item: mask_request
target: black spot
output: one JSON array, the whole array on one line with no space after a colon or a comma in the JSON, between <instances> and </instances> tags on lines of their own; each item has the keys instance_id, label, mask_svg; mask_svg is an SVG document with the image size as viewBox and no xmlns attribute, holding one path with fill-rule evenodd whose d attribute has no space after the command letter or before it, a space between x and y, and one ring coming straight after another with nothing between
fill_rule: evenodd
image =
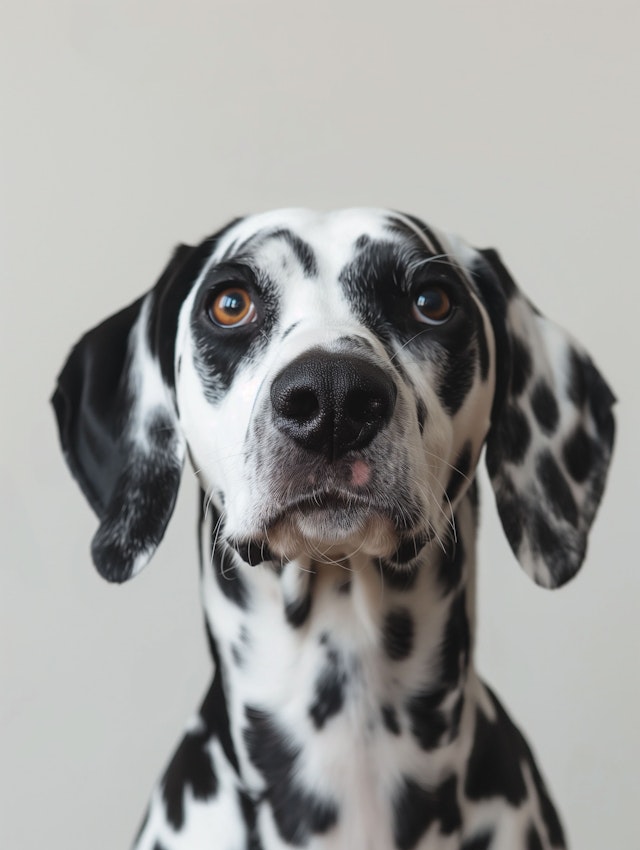
<instances>
[{"instance_id":1,"label":"black spot","mask_svg":"<svg viewBox=\"0 0 640 850\"><path fill-rule=\"evenodd\" d=\"M417 399L416 404L416 411L420 434L423 435L425 426L427 419L427 411L424 403L421 399Z\"/></svg>"},{"instance_id":2,"label":"black spot","mask_svg":"<svg viewBox=\"0 0 640 850\"><path fill-rule=\"evenodd\" d=\"M448 727L447 720L443 711L439 707L447 695L447 689L440 689L434 692L418 693L408 699L405 706L409 717L411 731L421 748L427 751L436 748L439 744Z\"/></svg>"},{"instance_id":3,"label":"black spot","mask_svg":"<svg viewBox=\"0 0 640 850\"><path fill-rule=\"evenodd\" d=\"M476 364L476 355L471 347L464 350L454 350L448 355L442 372L442 376L436 388L438 396L447 412L452 416L456 414L462 405L472 385Z\"/></svg>"},{"instance_id":4,"label":"black spot","mask_svg":"<svg viewBox=\"0 0 640 850\"><path fill-rule=\"evenodd\" d=\"M247 838L245 850L262 850L262 845L256 830L256 808L252 799L244 792L240 789L237 790L238 801L243 820L247 830Z\"/></svg>"},{"instance_id":5,"label":"black spot","mask_svg":"<svg viewBox=\"0 0 640 850\"><path fill-rule=\"evenodd\" d=\"M496 492L496 503L505 534L513 551L516 553L522 541L526 518L526 504L517 493L512 483L503 477Z\"/></svg>"},{"instance_id":6,"label":"black spot","mask_svg":"<svg viewBox=\"0 0 640 850\"><path fill-rule=\"evenodd\" d=\"M393 827L395 844L398 850L412 850L429 827L433 823L435 816L432 794L417 784L413 779L404 778L402 784L393 796Z\"/></svg>"},{"instance_id":7,"label":"black spot","mask_svg":"<svg viewBox=\"0 0 640 850\"><path fill-rule=\"evenodd\" d=\"M450 835L461 827L462 821L457 799L457 778L452 776L439 786L437 793L437 809L441 832L445 835Z\"/></svg>"},{"instance_id":8,"label":"black spot","mask_svg":"<svg viewBox=\"0 0 640 850\"><path fill-rule=\"evenodd\" d=\"M613 442L614 432L614 422L611 409L617 398L589 358L585 356L583 365L586 385L588 390L589 408L596 425L600 437L610 448Z\"/></svg>"},{"instance_id":9,"label":"black spot","mask_svg":"<svg viewBox=\"0 0 640 850\"><path fill-rule=\"evenodd\" d=\"M569 379L567 390L569 397L577 407L584 408L587 403L601 439L611 448L614 434L614 422L611 409L616 400L615 396L610 388L588 356L582 356L572 348L569 359Z\"/></svg>"},{"instance_id":10,"label":"black spot","mask_svg":"<svg viewBox=\"0 0 640 850\"><path fill-rule=\"evenodd\" d=\"M489 850L493 837L493 833L489 831L490 832L483 832L464 841L460 850Z\"/></svg>"},{"instance_id":11,"label":"black spot","mask_svg":"<svg viewBox=\"0 0 640 850\"><path fill-rule=\"evenodd\" d=\"M512 405L504 409L498 424L496 434L487 449L487 463L490 475L494 476L502 462L506 461L521 465L531 442L531 431L525 415L520 408Z\"/></svg>"},{"instance_id":12,"label":"black spot","mask_svg":"<svg viewBox=\"0 0 640 850\"><path fill-rule=\"evenodd\" d=\"M471 442L467 441L464 445L454 464L446 490L447 495L449 502L453 503L457 497L464 485L468 484L468 477L471 470L471 455L472 449Z\"/></svg>"},{"instance_id":13,"label":"black spot","mask_svg":"<svg viewBox=\"0 0 640 850\"><path fill-rule=\"evenodd\" d=\"M526 850L544 850L542 842L538 833L534 825L530 824L527 831L526 842Z\"/></svg>"},{"instance_id":14,"label":"black spot","mask_svg":"<svg viewBox=\"0 0 640 850\"><path fill-rule=\"evenodd\" d=\"M298 587L298 595L291 599L286 600L285 605L285 616L289 624L295 628L300 628L307 620L312 607L313 589L315 583L316 575L314 572L306 573L299 575L306 580Z\"/></svg>"},{"instance_id":15,"label":"black spot","mask_svg":"<svg viewBox=\"0 0 640 850\"><path fill-rule=\"evenodd\" d=\"M510 273L504 264L498 252L492 248L480 249L478 252L487 264L491 272L491 277L499 284L500 288L509 301L517 294L518 289Z\"/></svg>"},{"instance_id":16,"label":"black spot","mask_svg":"<svg viewBox=\"0 0 640 850\"><path fill-rule=\"evenodd\" d=\"M511 392L516 396L521 394L525 388L526 384L532 373L532 358L526 343L514 334L511 339Z\"/></svg>"},{"instance_id":17,"label":"black spot","mask_svg":"<svg viewBox=\"0 0 640 850\"><path fill-rule=\"evenodd\" d=\"M311 592L309 591L303 595L285 604L285 615L289 624L295 628L301 627L306 621L311 610L312 598Z\"/></svg>"},{"instance_id":18,"label":"black spot","mask_svg":"<svg viewBox=\"0 0 640 850\"><path fill-rule=\"evenodd\" d=\"M326 663L316 682L314 701L309 710L310 715L317 729L321 729L330 718L340 711L344 702L345 694L346 674L341 664L336 649L327 645L327 658Z\"/></svg>"},{"instance_id":19,"label":"black spot","mask_svg":"<svg viewBox=\"0 0 640 850\"><path fill-rule=\"evenodd\" d=\"M185 735L174 755L162 779L162 793L168 820L176 831L182 828L184 821L184 796L188 785L195 799L205 801L216 794L218 789L218 780L206 746L210 737L208 733L195 732Z\"/></svg>"},{"instance_id":20,"label":"black spot","mask_svg":"<svg viewBox=\"0 0 640 850\"><path fill-rule=\"evenodd\" d=\"M408 609L403 608L391 611L386 616L383 628L383 643L385 651L389 658L396 661L404 659L410 654L413 647L414 635L414 622Z\"/></svg>"},{"instance_id":21,"label":"black spot","mask_svg":"<svg viewBox=\"0 0 640 850\"><path fill-rule=\"evenodd\" d=\"M370 244L371 240L369 236L365 234L360 235L355 242L355 246L357 250L362 250Z\"/></svg>"},{"instance_id":22,"label":"black spot","mask_svg":"<svg viewBox=\"0 0 640 850\"><path fill-rule=\"evenodd\" d=\"M206 624L206 634L215 670L214 679L200 707L199 713L208 735L217 737L221 745L226 758L235 770L239 770L237 756L231 735L230 722L228 712L228 703L223 680L223 664L221 660L215 639L207 621Z\"/></svg>"},{"instance_id":23,"label":"black spot","mask_svg":"<svg viewBox=\"0 0 640 850\"><path fill-rule=\"evenodd\" d=\"M156 840L153 846L153 850L165 850L165 845Z\"/></svg>"},{"instance_id":24,"label":"black spot","mask_svg":"<svg viewBox=\"0 0 640 850\"><path fill-rule=\"evenodd\" d=\"M426 534L421 533L414 536L408 537L400 543L396 551L390 558L391 562L398 565L404 565L416 559L428 541Z\"/></svg>"},{"instance_id":25,"label":"black spot","mask_svg":"<svg viewBox=\"0 0 640 850\"><path fill-rule=\"evenodd\" d=\"M574 558L577 563L581 563L586 545L584 538L581 547L581 551L577 549L569 554L567 545L568 541L555 531L543 512L537 509L532 509L530 542L535 552L541 555L549 569L555 585L557 586L563 583L574 574L575 570L572 565Z\"/></svg>"},{"instance_id":26,"label":"black spot","mask_svg":"<svg viewBox=\"0 0 640 850\"><path fill-rule=\"evenodd\" d=\"M476 521L477 523L480 504L479 489L476 481L474 477L469 488L468 495L475 516Z\"/></svg>"},{"instance_id":27,"label":"black spot","mask_svg":"<svg viewBox=\"0 0 640 850\"><path fill-rule=\"evenodd\" d=\"M206 399L213 405L218 404L230 386L242 362L260 357L269 343L272 329L279 324L279 306L274 285L263 272L258 283L257 276L246 261L235 260L216 264L209 269L195 295L190 320L190 328L194 345L193 360ZM218 327L210 318L209 307L216 288L233 283L252 292L254 301L257 305L257 321L231 329Z\"/></svg>"},{"instance_id":28,"label":"black spot","mask_svg":"<svg viewBox=\"0 0 640 850\"><path fill-rule=\"evenodd\" d=\"M284 841L297 846L304 845L314 834L325 833L338 821L338 810L334 802L319 796L303 786L298 775L298 763L300 749L269 714L253 707L246 707L245 711L248 723L244 736L250 759L263 776L266 784L264 795L271 807L278 832Z\"/></svg>"},{"instance_id":29,"label":"black spot","mask_svg":"<svg viewBox=\"0 0 640 850\"><path fill-rule=\"evenodd\" d=\"M395 735L400 735L401 731L396 711L393 706L387 704L382 706L381 711L384 727L391 733Z\"/></svg>"},{"instance_id":30,"label":"black spot","mask_svg":"<svg viewBox=\"0 0 640 850\"><path fill-rule=\"evenodd\" d=\"M461 816L457 800L457 779L452 775L434 790L426 790L410 777L403 777L402 783L393 796L393 824L395 845L400 850L412 850L432 824L438 824L441 834L450 835L461 827Z\"/></svg>"},{"instance_id":31,"label":"black spot","mask_svg":"<svg viewBox=\"0 0 640 850\"><path fill-rule=\"evenodd\" d=\"M593 468L594 462L594 446L591 439L582 426L578 425L564 443L563 450L563 459L570 474L577 483L584 483L589 476Z\"/></svg>"},{"instance_id":32,"label":"black spot","mask_svg":"<svg viewBox=\"0 0 640 850\"><path fill-rule=\"evenodd\" d=\"M174 508L181 475L181 464L176 460L175 429L166 417L156 417L156 430L163 420L168 428L149 435L151 446L147 454L123 438L117 444L107 436L112 426L119 433L118 417L127 409L128 401L109 397L104 403L115 407L109 419L92 408L88 408L86 418L93 424L74 425L77 429L87 427L87 433L73 436L61 434L68 461L85 494L100 517L100 524L91 544L92 559L100 574L110 582L123 582L131 576L137 556L152 553L162 538ZM81 458L72 459L70 452L80 451ZM80 444L70 448L69 441ZM100 363L93 368L100 370ZM58 389L56 398L61 397Z\"/></svg>"},{"instance_id":33,"label":"black spot","mask_svg":"<svg viewBox=\"0 0 640 850\"><path fill-rule=\"evenodd\" d=\"M438 579L446 594L459 584L461 580L465 557L465 551L463 542L459 534L455 540L451 537L448 538L445 545L445 549L441 551L439 560L438 573Z\"/></svg>"},{"instance_id":34,"label":"black spot","mask_svg":"<svg viewBox=\"0 0 640 850\"><path fill-rule=\"evenodd\" d=\"M378 565L385 584L390 588L395 590L406 591L411 590L415 584L418 574L418 566L416 565L399 567L399 566L384 559L378 559Z\"/></svg>"},{"instance_id":35,"label":"black spot","mask_svg":"<svg viewBox=\"0 0 640 850\"><path fill-rule=\"evenodd\" d=\"M565 478L550 451L547 450L539 455L536 462L536 471L552 510L558 513L575 527L578 522L578 511L576 503L570 488Z\"/></svg>"},{"instance_id":36,"label":"black spot","mask_svg":"<svg viewBox=\"0 0 640 850\"><path fill-rule=\"evenodd\" d=\"M575 349L571 349L569 357L569 377L567 387L567 393L572 402L581 409L587 400L587 386L583 361L579 354Z\"/></svg>"},{"instance_id":37,"label":"black spot","mask_svg":"<svg viewBox=\"0 0 640 850\"><path fill-rule=\"evenodd\" d=\"M223 545L218 547L214 553L212 563L217 583L224 596L245 611L249 604L249 591L244 579L237 567L231 550Z\"/></svg>"},{"instance_id":38,"label":"black spot","mask_svg":"<svg viewBox=\"0 0 640 850\"><path fill-rule=\"evenodd\" d=\"M338 584L337 589L339 594L346 595L350 593L352 585L351 578L346 580L342 581Z\"/></svg>"},{"instance_id":39,"label":"black spot","mask_svg":"<svg viewBox=\"0 0 640 850\"><path fill-rule=\"evenodd\" d=\"M554 394L547 382L541 379L536 384L532 392L531 399L532 408L535 416L543 431L548 435L552 435L556 430L559 420L559 408Z\"/></svg>"},{"instance_id":40,"label":"black spot","mask_svg":"<svg viewBox=\"0 0 640 850\"><path fill-rule=\"evenodd\" d=\"M287 328L284 332L281 337L281 340L284 340L299 324L299 322L295 322Z\"/></svg>"},{"instance_id":41,"label":"black spot","mask_svg":"<svg viewBox=\"0 0 640 850\"><path fill-rule=\"evenodd\" d=\"M283 228L278 230L271 234L271 238L279 238L285 240L294 253L304 272L307 277L317 276L318 272L317 260L314 252L310 245L288 229Z\"/></svg>"},{"instance_id":42,"label":"black spot","mask_svg":"<svg viewBox=\"0 0 640 850\"><path fill-rule=\"evenodd\" d=\"M437 361L442 366L438 392L442 403L452 415L459 409L472 383L478 358L474 339L478 321L478 313L465 285L451 263L439 261L429 255L420 239L405 223L390 222L388 228L406 237L400 243L396 240L370 241L340 272L339 281L356 315L376 336L396 365L401 358L397 356L399 347L419 360ZM412 304L419 287L437 285L441 282L455 291L456 308L449 321L438 327L420 325L413 316Z\"/></svg>"},{"instance_id":43,"label":"black spot","mask_svg":"<svg viewBox=\"0 0 640 850\"><path fill-rule=\"evenodd\" d=\"M256 566L268 561L273 560L273 555L264 541L257 541L252 539L239 541L230 538L227 542L248 565L252 566Z\"/></svg>"},{"instance_id":44,"label":"black spot","mask_svg":"<svg viewBox=\"0 0 640 850\"><path fill-rule=\"evenodd\" d=\"M465 794L472 800L484 800L496 796L505 798L512 806L519 806L526 798L527 792L520 765L521 760L532 761L526 744L519 731L513 724L495 698L493 698L497 716L495 722L490 721L479 708L476 712L476 724L472 750L469 758L465 786Z\"/></svg>"},{"instance_id":45,"label":"black spot","mask_svg":"<svg viewBox=\"0 0 640 850\"><path fill-rule=\"evenodd\" d=\"M461 591L452 601L449 612L449 617L444 632L440 650L441 660L440 681L448 687L455 687L459 682L462 674L468 663L470 648L470 631L466 608L466 601L465 592Z\"/></svg>"},{"instance_id":46,"label":"black spot","mask_svg":"<svg viewBox=\"0 0 640 850\"><path fill-rule=\"evenodd\" d=\"M452 731L452 738L454 733L458 732L464 706L464 698L463 693L461 693L451 709L450 720L450 728Z\"/></svg>"}]
</instances>

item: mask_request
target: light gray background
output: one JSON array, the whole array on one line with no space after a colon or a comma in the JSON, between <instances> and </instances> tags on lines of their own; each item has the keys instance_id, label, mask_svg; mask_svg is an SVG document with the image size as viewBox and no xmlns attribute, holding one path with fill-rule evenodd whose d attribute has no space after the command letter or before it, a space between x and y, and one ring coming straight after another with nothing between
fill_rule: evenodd
<instances>
[{"instance_id":1,"label":"light gray background","mask_svg":"<svg viewBox=\"0 0 640 850\"><path fill-rule=\"evenodd\" d=\"M561 592L542 592L522 574L503 540L490 497L485 499L480 578L478 664L531 739L561 809L574 849L639 847L639 588L638 238L640 187L638 156L639 13L636 0L436 3L163 2L4 0L0 10L1 172L0 235L2 412L1 539L0 847L7 848L125 848L135 831L149 792L210 676L196 586L195 517L196 490L191 471L185 475L178 509L159 553L144 574L124 587L110 587L92 569L87 550L96 522L63 464L47 398L68 349L82 332L151 286L177 240L198 240L237 214L280 206L386 205L411 211L478 244L497 246L532 300L586 343L621 399L616 460L582 574Z\"/></svg>"}]
</instances>

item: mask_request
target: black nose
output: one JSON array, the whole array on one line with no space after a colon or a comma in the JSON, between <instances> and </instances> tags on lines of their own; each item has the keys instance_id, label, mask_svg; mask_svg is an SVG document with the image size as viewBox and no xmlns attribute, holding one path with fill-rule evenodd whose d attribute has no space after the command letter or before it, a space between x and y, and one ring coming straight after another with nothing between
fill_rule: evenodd
<instances>
[{"instance_id":1,"label":"black nose","mask_svg":"<svg viewBox=\"0 0 640 850\"><path fill-rule=\"evenodd\" d=\"M278 429L304 448L321 454L330 460L335 460L349 451L364 448L389 421L396 403L397 389L390 377L377 366L359 357L311 350L295 359L276 376L271 387L271 398L275 423Z\"/></svg>"}]
</instances>

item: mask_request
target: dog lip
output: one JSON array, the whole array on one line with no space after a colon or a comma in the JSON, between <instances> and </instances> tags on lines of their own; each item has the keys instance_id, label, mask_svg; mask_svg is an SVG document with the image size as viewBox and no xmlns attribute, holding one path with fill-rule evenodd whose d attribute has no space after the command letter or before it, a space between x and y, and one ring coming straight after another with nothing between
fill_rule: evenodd
<instances>
[{"instance_id":1,"label":"dog lip","mask_svg":"<svg viewBox=\"0 0 640 850\"><path fill-rule=\"evenodd\" d=\"M355 494L329 490L301 496L292 501L284 506L283 511L286 512L293 510L336 510L358 508L371 508L375 509L370 499L366 499L361 496Z\"/></svg>"},{"instance_id":2,"label":"dog lip","mask_svg":"<svg viewBox=\"0 0 640 850\"><path fill-rule=\"evenodd\" d=\"M328 490L313 493L303 494L278 507L268 525L273 525L283 519L286 515L296 511L304 514L316 511L339 511L344 510L365 509L373 513L380 513L384 512L383 508L370 499L354 493L335 490Z\"/></svg>"}]
</instances>

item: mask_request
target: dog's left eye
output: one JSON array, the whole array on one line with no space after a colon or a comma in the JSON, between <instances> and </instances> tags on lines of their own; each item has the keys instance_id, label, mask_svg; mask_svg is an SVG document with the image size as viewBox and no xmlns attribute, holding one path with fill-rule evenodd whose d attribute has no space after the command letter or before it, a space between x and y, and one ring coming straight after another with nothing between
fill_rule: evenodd
<instances>
[{"instance_id":1,"label":"dog's left eye","mask_svg":"<svg viewBox=\"0 0 640 850\"><path fill-rule=\"evenodd\" d=\"M248 324L256 320L257 316L256 307L249 293L241 287L229 287L215 294L208 306L208 314L212 321L219 326L227 328L236 327Z\"/></svg>"},{"instance_id":2,"label":"dog's left eye","mask_svg":"<svg viewBox=\"0 0 640 850\"><path fill-rule=\"evenodd\" d=\"M415 298L413 304L413 316L420 322L433 325L438 325L443 323L451 316L453 309L453 305L449 296L441 287L429 287L419 292Z\"/></svg>"}]
</instances>

